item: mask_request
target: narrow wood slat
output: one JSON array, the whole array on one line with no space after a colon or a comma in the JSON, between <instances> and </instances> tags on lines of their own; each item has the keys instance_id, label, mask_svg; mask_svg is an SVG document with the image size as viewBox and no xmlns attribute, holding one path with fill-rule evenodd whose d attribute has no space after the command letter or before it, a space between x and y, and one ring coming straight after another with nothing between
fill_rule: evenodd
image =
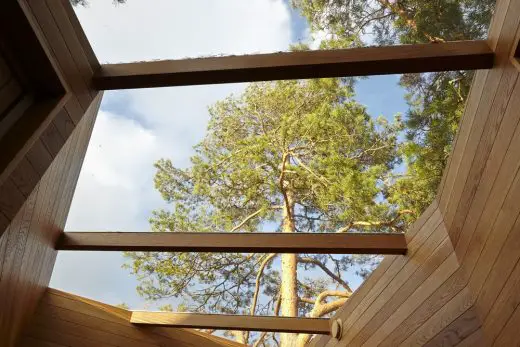
<instances>
[{"instance_id":1,"label":"narrow wood slat","mask_svg":"<svg viewBox=\"0 0 520 347\"><path fill-rule=\"evenodd\" d=\"M373 335L377 329L387 321L401 306L434 272L454 251L448 238L446 238L439 247L433 251L429 258L421 262L421 266L402 286L390 299L388 299L374 317L366 324L353 341L352 345L361 345Z\"/></svg>"},{"instance_id":2,"label":"narrow wood slat","mask_svg":"<svg viewBox=\"0 0 520 347\"><path fill-rule=\"evenodd\" d=\"M22 91L21 87L17 80L12 77L8 83L0 89L0 120L2 120L6 114L6 112L11 105L13 105L17 98L21 95Z\"/></svg>"},{"instance_id":3,"label":"narrow wood slat","mask_svg":"<svg viewBox=\"0 0 520 347\"><path fill-rule=\"evenodd\" d=\"M62 94L65 90L53 59L49 58L49 50L43 32L41 31L38 23L28 8L28 3L38 3L41 1L33 1L20 0L3 2L0 14L0 39L8 50L2 52L6 61L15 75L19 78L22 85L33 91L37 94L48 96L57 96Z\"/></svg>"},{"instance_id":4,"label":"narrow wood slat","mask_svg":"<svg viewBox=\"0 0 520 347\"><path fill-rule=\"evenodd\" d=\"M14 100L7 111L4 115L0 115L0 139L4 137L20 119L34 102L34 95L27 93L23 94L21 93L16 100ZM0 95L2 92L0 90Z\"/></svg>"},{"instance_id":5,"label":"narrow wood slat","mask_svg":"<svg viewBox=\"0 0 520 347\"><path fill-rule=\"evenodd\" d=\"M494 54L486 41L458 41L434 44L424 44L313 51L202 58L102 65L100 70L94 78L94 86L100 90L140 88L243 82L274 80L373 75L457 70L486 69L493 67Z\"/></svg>"},{"instance_id":6,"label":"narrow wood slat","mask_svg":"<svg viewBox=\"0 0 520 347\"><path fill-rule=\"evenodd\" d=\"M353 294L346 303L334 314L333 318L347 317L351 316L353 312L369 294L373 288L386 274L387 270L392 266L397 257L395 256L385 256L383 260L357 290ZM432 203L424 212L413 224L411 228L406 232L405 236L407 239L407 243L410 243L429 220L436 212L436 218L440 219L437 202L434 200Z\"/></svg>"},{"instance_id":7,"label":"narrow wood slat","mask_svg":"<svg viewBox=\"0 0 520 347\"><path fill-rule=\"evenodd\" d=\"M487 342L486 337L483 333L482 329L478 329L469 336L455 346L460 347L471 347L482 346L486 346L490 345Z\"/></svg>"},{"instance_id":8,"label":"narrow wood slat","mask_svg":"<svg viewBox=\"0 0 520 347\"><path fill-rule=\"evenodd\" d=\"M520 262L517 262L513 271L507 279L506 283L496 299L493 303L492 309L488 312L481 313L481 317L483 317L483 331L490 341L494 341L506 324L509 318L513 313L515 309L520 303ZM483 311L481 307L482 305L481 301L484 300L479 297L477 304L480 313ZM487 293L483 292L481 296L485 295Z\"/></svg>"},{"instance_id":9,"label":"narrow wood slat","mask_svg":"<svg viewBox=\"0 0 520 347\"><path fill-rule=\"evenodd\" d=\"M57 247L60 250L120 251L216 252L295 253L352 254L404 254L408 251L404 234L346 233L297 233L293 234L275 233L202 233L166 232L162 233L142 232L68 232L63 234L62 238Z\"/></svg>"},{"instance_id":10,"label":"narrow wood slat","mask_svg":"<svg viewBox=\"0 0 520 347\"><path fill-rule=\"evenodd\" d=\"M164 326L188 328L196 328L253 331L283 332L296 333L325 334L329 334L330 330L329 325L329 319L323 318L301 318L270 316L225 315L213 314L160 312L133 311L129 322L134 324L158 326Z\"/></svg>"},{"instance_id":11,"label":"narrow wood slat","mask_svg":"<svg viewBox=\"0 0 520 347\"><path fill-rule=\"evenodd\" d=\"M68 94L61 97L49 99L33 104L13 126L10 130L4 137L0 139L0 148L2 148L2 152L0 152L0 185L6 180L22 159L32 147L40 138L47 128L52 122L56 114L62 109L68 98Z\"/></svg>"},{"instance_id":12,"label":"narrow wood slat","mask_svg":"<svg viewBox=\"0 0 520 347\"><path fill-rule=\"evenodd\" d=\"M9 81L11 76L11 72L4 59L1 52L0 53L0 91L4 86L8 81Z\"/></svg>"},{"instance_id":13,"label":"narrow wood slat","mask_svg":"<svg viewBox=\"0 0 520 347\"><path fill-rule=\"evenodd\" d=\"M380 313L385 303L391 302L395 294L398 299L401 295L401 291L403 287L409 280L412 275L437 247L447 236L447 234L443 224L441 222L428 237L424 244L421 245L409 260L391 279L384 289L379 293L375 299L365 311L357 317L357 321L351 326L341 339L346 342L352 342L353 346L361 345L360 341L355 341L355 339L367 324L371 323ZM409 295L403 298L405 299L410 296ZM393 309L392 313L396 311ZM367 339L367 337L361 339Z\"/></svg>"},{"instance_id":14,"label":"narrow wood slat","mask_svg":"<svg viewBox=\"0 0 520 347\"><path fill-rule=\"evenodd\" d=\"M336 316L342 319L343 324L344 338L348 339L353 336L350 336L351 330L357 322L374 303L389 284L400 272L406 265L409 261L414 261L413 259L417 251L420 250L431 234L441 223L441 216L439 211L436 209L426 223L424 223L413 239L408 241L408 252L406 257L397 257L390 267L386 270L384 275L380 277L370 290L363 297L351 311L343 310ZM369 278L364 284L372 280Z\"/></svg>"},{"instance_id":15,"label":"narrow wood slat","mask_svg":"<svg viewBox=\"0 0 520 347\"><path fill-rule=\"evenodd\" d=\"M435 300L439 307L435 307L435 305L429 305L427 301L434 293L438 292L439 286L457 270L458 266L456 256L453 252L411 296L390 316L366 342L365 345L370 346L397 346L412 333L417 330L421 325L441 307L443 307L445 303L439 300ZM420 307L426 308L427 313L421 312Z\"/></svg>"},{"instance_id":16,"label":"narrow wood slat","mask_svg":"<svg viewBox=\"0 0 520 347\"><path fill-rule=\"evenodd\" d=\"M66 39L62 34L52 14L45 1L29 1L25 0L36 20L41 31L45 35L46 43L46 47L52 52L53 60L58 64L61 71L72 91L79 100L83 110L87 110L93 98L90 94L89 86L83 80L81 71L75 63L73 53L69 50ZM62 5L55 1L55 6L60 6Z\"/></svg>"},{"instance_id":17,"label":"narrow wood slat","mask_svg":"<svg viewBox=\"0 0 520 347\"><path fill-rule=\"evenodd\" d=\"M520 306L517 306L515 311L510 317L507 323L494 343L493 346L501 347L502 346L520 346L520 335L518 331L520 324Z\"/></svg>"},{"instance_id":18,"label":"narrow wood slat","mask_svg":"<svg viewBox=\"0 0 520 347\"><path fill-rule=\"evenodd\" d=\"M471 308L446 327L433 338L424 345L426 347L449 346L453 346L457 345L469 337L480 328L480 322L475 309Z\"/></svg>"}]
</instances>

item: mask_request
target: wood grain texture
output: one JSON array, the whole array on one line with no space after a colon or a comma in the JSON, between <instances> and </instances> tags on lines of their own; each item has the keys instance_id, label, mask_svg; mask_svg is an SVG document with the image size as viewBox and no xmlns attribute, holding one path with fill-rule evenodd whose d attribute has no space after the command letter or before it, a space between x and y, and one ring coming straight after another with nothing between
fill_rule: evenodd
<instances>
[{"instance_id":1,"label":"wood grain texture","mask_svg":"<svg viewBox=\"0 0 520 347\"><path fill-rule=\"evenodd\" d=\"M230 347L243 345L221 338L193 330L181 329L162 328L147 326L136 326L130 322L131 312L126 310L53 289L47 289L34 316L24 332L17 346L24 346L41 347L51 345L74 347L100 346L158 347L195 347L202 346L217 347L226 346Z\"/></svg>"},{"instance_id":2,"label":"wood grain texture","mask_svg":"<svg viewBox=\"0 0 520 347\"><path fill-rule=\"evenodd\" d=\"M489 68L494 61L493 69L476 73L452 152L434 203L405 235L408 254L388 256L335 316L344 322L340 341L324 336L312 339L312 346L463 346L482 345L513 346L520 345L517 329L520 323L520 135L520 76L513 59L520 31L520 0L499 0L487 42L464 42L417 46L377 48L327 52L307 52L110 65L102 66L95 86L104 89L253 81L257 80L433 71L451 68ZM10 224L6 233L0 237L0 308L0 335L9 346L34 308L49 279L56 252L54 246L66 217L100 99L90 84L92 73L100 68L67 1L40 1L18 0L38 38L70 95L22 155L15 152L16 164L1 172L0 223ZM227 342L186 330L151 327L137 328L129 322L130 312L62 293L49 291L42 301L19 346L170 346L223 345ZM203 244L228 252L229 240L195 240L201 234L186 234L188 241L169 240L166 246L164 238L180 237L174 233L166 235L106 234L85 235L90 241L63 243L68 247L138 250L182 250ZM320 246L307 239L296 245L291 239L279 247L292 252L312 244L315 249L331 252L329 241ZM233 246L256 251L267 250L266 242L242 240ZM10 77L0 63L0 81L4 87ZM142 245L141 237L162 239Z\"/></svg>"},{"instance_id":3,"label":"wood grain texture","mask_svg":"<svg viewBox=\"0 0 520 347\"><path fill-rule=\"evenodd\" d=\"M478 71L475 76L451 155L438 191L438 213L442 221L440 225L445 235L440 244L432 241L439 230L435 223L424 222L413 240L408 241L409 250L406 257L392 258L392 264L386 267L385 274L370 277L337 315L345 322L343 336L339 341L324 337L311 341L316 346L519 346L518 328L520 321L520 169L520 75L510 58L517 41L520 25L520 0L499 0L489 36L489 43L495 54L495 67L488 71ZM413 241L422 235L427 239L419 243Z\"/></svg>"},{"instance_id":4,"label":"wood grain texture","mask_svg":"<svg viewBox=\"0 0 520 347\"><path fill-rule=\"evenodd\" d=\"M36 308L39 299L48 284L56 255L55 244L63 228L70 203L70 199L63 198L72 191L79 174L79 170L85 153L99 105L100 97L98 97L61 149L43 175L42 179L38 182L0 239L0 346L13 346L19 333ZM31 161L27 160L24 165L32 166Z\"/></svg>"},{"instance_id":5,"label":"wood grain texture","mask_svg":"<svg viewBox=\"0 0 520 347\"><path fill-rule=\"evenodd\" d=\"M15 105L17 100L23 95L23 91L21 85L16 79L11 77L4 85L0 87L0 126L4 126L2 121L6 118L9 113L9 110Z\"/></svg>"},{"instance_id":6,"label":"wood grain texture","mask_svg":"<svg viewBox=\"0 0 520 347\"><path fill-rule=\"evenodd\" d=\"M63 82L60 76L55 71L56 66L48 56L48 50L46 46L41 44L44 36L39 29L31 13L27 12L26 1L3 1L0 5L0 47L2 47L2 54L8 64L12 69L14 74L19 81L23 90L32 90L35 94L44 95L47 97L56 97L63 93Z\"/></svg>"},{"instance_id":7,"label":"wood grain texture","mask_svg":"<svg viewBox=\"0 0 520 347\"><path fill-rule=\"evenodd\" d=\"M6 198L10 203L1 203L0 236L47 169L52 161L58 154L98 94L89 84L94 70L98 69L99 65L87 41L79 35L81 31L70 4L66 1L51 0L47 1L19 0L0 5L2 16L8 18L1 23L4 33L11 32L17 35L0 36L2 59L0 63L0 80L4 80L6 68L16 65L16 69L10 69L8 77L11 81L16 81L13 76L21 80L19 84L23 87L23 97L13 106L9 106L9 115L0 121L0 191L8 191L11 195L17 192L7 185L13 182L20 185L16 190L22 194ZM3 102L6 98L0 97L0 109ZM11 88L12 82L7 82L6 88ZM24 42L24 46L20 48L20 42Z\"/></svg>"},{"instance_id":8,"label":"wood grain texture","mask_svg":"<svg viewBox=\"0 0 520 347\"><path fill-rule=\"evenodd\" d=\"M493 67L493 54L486 41L459 41L436 44L425 44L379 47L358 48L339 50L327 50L205 58L102 65L93 82L96 88L103 90L209 84L274 80L373 75L454 70L487 69Z\"/></svg>"},{"instance_id":9,"label":"wood grain texture","mask_svg":"<svg viewBox=\"0 0 520 347\"><path fill-rule=\"evenodd\" d=\"M278 332L321 334L330 334L329 319L323 318L301 318L270 316L225 315L213 314L183 313L165 312L133 311L130 320L131 323L139 325L164 326L183 328L212 329Z\"/></svg>"},{"instance_id":10,"label":"wood grain texture","mask_svg":"<svg viewBox=\"0 0 520 347\"><path fill-rule=\"evenodd\" d=\"M406 241L404 234L336 233L300 233L294 234L272 233L224 233L168 232L161 233L143 232L139 233L125 232L65 232L57 246L59 250L123 251L157 251L180 252L215 252L294 253L352 254L405 254L407 249Z\"/></svg>"}]
</instances>

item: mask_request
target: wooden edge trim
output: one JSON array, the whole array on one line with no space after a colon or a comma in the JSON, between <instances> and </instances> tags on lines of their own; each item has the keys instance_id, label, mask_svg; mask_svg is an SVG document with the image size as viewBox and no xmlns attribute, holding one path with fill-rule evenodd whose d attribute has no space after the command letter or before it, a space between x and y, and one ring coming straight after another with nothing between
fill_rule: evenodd
<instances>
[{"instance_id":1,"label":"wooden edge trim","mask_svg":"<svg viewBox=\"0 0 520 347\"><path fill-rule=\"evenodd\" d=\"M301 318L270 316L225 315L213 314L183 313L165 312L133 311L129 322L138 325L164 327L216 329L251 331L281 332L294 333L323 334L327 335L330 334L329 319L325 318Z\"/></svg>"},{"instance_id":2,"label":"wooden edge trim","mask_svg":"<svg viewBox=\"0 0 520 347\"><path fill-rule=\"evenodd\" d=\"M60 250L107 251L157 251L180 252L233 252L246 253L250 252L259 253L304 253L327 254L406 254L407 248L405 234L373 233L294 233L290 234L280 233L231 233L161 232L67 232L62 234L56 248Z\"/></svg>"}]
</instances>

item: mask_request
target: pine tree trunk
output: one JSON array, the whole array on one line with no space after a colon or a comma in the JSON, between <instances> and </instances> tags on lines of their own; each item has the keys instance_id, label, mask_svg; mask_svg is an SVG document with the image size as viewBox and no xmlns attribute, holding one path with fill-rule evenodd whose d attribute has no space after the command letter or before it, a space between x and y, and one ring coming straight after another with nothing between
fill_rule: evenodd
<instances>
[{"instance_id":1,"label":"pine tree trunk","mask_svg":"<svg viewBox=\"0 0 520 347\"><path fill-rule=\"evenodd\" d=\"M287 316L296 317L298 313L297 273L297 259L296 254L283 254L281 258L282 265L281 294L281 316ZM287 233L295 232L295 227L293 218L294 206L293 198L291 192L287 191L287 201L284 208L282 232ZM281 333L281 347L291 347L296 345L297 339L297 334Z\"/></svg>"}]
</instances>

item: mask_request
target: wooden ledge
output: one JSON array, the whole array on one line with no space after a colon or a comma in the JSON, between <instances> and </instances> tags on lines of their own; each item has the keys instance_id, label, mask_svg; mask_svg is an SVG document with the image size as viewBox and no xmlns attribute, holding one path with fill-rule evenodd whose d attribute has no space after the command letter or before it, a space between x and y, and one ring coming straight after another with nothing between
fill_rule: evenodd
<instances>
[{"instance_id":1,"label":"wooden ledge","mask_svg":"<svg viewBox=\"0 0 520 347\"><path fill-rule=\"evenodd\" d=\"M164 312L133 311L131 317L130 322L134 324L149 326L155 326L183 328L210 329L236 330L249 331L284 332L289 333L330 334L329 319L325 318L301 318L270 316L225 315L213 314L182 313Z\"/></svg>"},{"instance_id":2,"label":"wooden ledge","mask_svg":"<svg viewBox=\"0 0 520 347\"><path fill-rule=\"evenodd\" d=\"M404 234L373 233L238 233L152 232L65 232L56 246L58 250L109 251L153 251L176 252L220 252L255 253L304 253L327 254L406 254L407 246Z\"/></svg>"}]
</instances>

